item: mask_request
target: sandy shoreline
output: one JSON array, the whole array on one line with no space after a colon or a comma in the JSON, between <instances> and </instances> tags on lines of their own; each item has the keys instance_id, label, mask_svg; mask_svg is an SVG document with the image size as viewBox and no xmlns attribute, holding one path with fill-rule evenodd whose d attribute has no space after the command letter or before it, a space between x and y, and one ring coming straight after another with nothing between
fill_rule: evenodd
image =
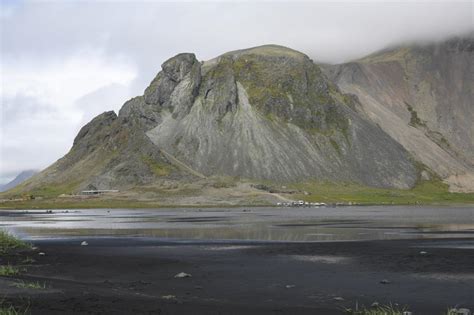
<instances>
[{"instance_id":1,"label":"sandy shoreline","mask_svg":"<svg viewBox=\"0 0 474 315\"><path fill-rule=\"evenodd\" d=\"M89 246L80 246L81 239L40 240L33 243L40 248L33 254L19 254L1 258L1 264L18 262L26 255L33 256L35 260L22 275L12 278L0 277L0 296L4 297L4 302L19 306L28 303L31 314L105 314L281 314L343 314L342 308L358 305L369 305L374 302L407 305L417 314L442 314L448 307L459 306L474 308L474 251L470 239L449 239L451 245L443 247L444 240L414 240L300 243L239 242L176 242L145 238L86 238ZM14 288L11 284L19 280L46 283L46 289L39 290ZM174 278L180 272L191 274L190 278ZM469 245L465 248L452 248L452 242ZM38 251L44 252L45 256L39 256ZM388 279L387 285L380 282Z\"/></svg>"}]
</instances>

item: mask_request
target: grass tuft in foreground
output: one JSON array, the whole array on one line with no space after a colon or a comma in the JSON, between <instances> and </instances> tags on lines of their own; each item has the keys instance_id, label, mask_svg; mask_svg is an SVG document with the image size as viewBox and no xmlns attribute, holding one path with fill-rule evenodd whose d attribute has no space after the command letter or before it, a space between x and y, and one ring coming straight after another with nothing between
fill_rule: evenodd
<instances>
[{"instance_id":1,"label":"grass tuft in foreground","mask_svg":"<svg viewBox=\"0 0 474 315\"><path fill-rule=\"evenodd\" d=\"M0 306L0 315L20 315L27 314L27 311L21 311L14 308L13 306L5 307Z\"/></svg>"},{"instance_id":2,"label":"grass tuft in foreground","mask_svg":"<svg viewBox=\"0 0 474 315\"><path fill-rule=\"evenodd\" d=\"M22 264L30 265L31 264L35 263L36 261L32 258L28 256L29 257L27 257L22 260Z\"/></svg>"},{"instance_id":3,"label":"grass tuft in foreground","mask_svg":"<svg viewBox=\"0 0 474 315\"><path fill-rule=\"evenodd\" d=\"M20 269L17 267L9 265L2 265L4 266L0 266L0 276L6 276L6 277L18 275L20 273Z\"/></svg>"},{"instance_id":4,"label":"grass tuft in foreground","mask_svg":"<svg viewBox=\"0 0 474 315\"><path fill-rule=\"evenodd\" d=\"M403 315L403 313L407 311L407 307L400 307L391 304L387 305L375 305L369 308L362 306L360 309L357 305L355 310L351 309L345 309L345 313L348 315Z\"/></svg>"},{"instance_id":5,"label":"grass tuft in foreground","mask_svg":"<svg viewBox=\"0 0 474 315\"><path fill-rule=\"evenodd\" d=\"M29 306L21 308L17 308L12 305L11 305L4 300L0 300L0 315L23 315L28 314L28 310Z\"/></svg>"},{"instance_id":6,"label":"grass tuft in foreground","mask_svg":"<svg viewBox=\"0 0 474 315\"><path fill-rule=\"evenodd\" d=\"M17 249L25 249L30 248L30 245L18 239L6 232L0 230L0 255L2 255L6 254L11 251Z\"/></svg>"},{"instance_id":7,"label":"grass tuft in foreground","mask_svg":"<svg viewBox=\"0 0 474 315\"><path fill-rule=\"evenodd\" d=\"M42 289L46 289L46 285L45 283L35 282L30 282L20 281L12 285L16 286L14 287L25 289L36 289L40 290Z\"/></svg>"},{"instance_id":8,"label":"grass tuft in foreground","mask_svg":"<svg viewBox=\"0 0 474 315\"><path fill-rule=\"evenodd\" d=\"M456 307L453 308L449 308L446 312L445 315L453 315L464 314L466 313L462 311L466 309L461 308L459 309Z\"/></svg>"}]
</instances>

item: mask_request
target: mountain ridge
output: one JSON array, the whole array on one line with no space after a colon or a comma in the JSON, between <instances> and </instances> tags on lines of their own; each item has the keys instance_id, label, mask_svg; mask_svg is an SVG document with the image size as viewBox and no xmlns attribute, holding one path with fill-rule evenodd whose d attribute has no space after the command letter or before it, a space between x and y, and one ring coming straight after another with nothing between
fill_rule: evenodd
<instances>
[{"instance_id":1,"label":"mountain ridge","mask_svg":"<svg viewBox=\"0 0 474 315\"><path fill-rule=\"evenodd\" d=\"M474 63L473 65L474 40L472 35L467 37L450 39L444 42L388 49L351 62L333 66L327 65L323 67L328 77L345 92L357 95L362 105L361 110L410 152L419 160L450 184L453 191L466 189L471 192L474 188L474 130L473 126L474 112L472 108Z\"/></svg>"},{"instance_id":2,"label":"mountain ridge","mask_svg":"<svg viewBox=\"0 0 474 315\"><path fill-rule=\"evenodd\" d=\"M404 105L404 110L390 108L391 102L382 102L370 93L361 93L362 87L353 85L351 80L362 80L365 66L359 62L333 66L316 64L306 55L286 47L275 45L265 45L226 53L207 61L198 61L193 53L181 53L163 63L162 68L141 96L135 97L124 103L118 114L106 112L96 117L80 130L69 153L45 170L22 185L17 191L51 192L55 194L77 192L86 188L131 190L152 185L171 186L200 182L217 177L230 178L234 181L261 181L279 184L308 181L350 182L373 187L410 189L420 181L441 177L445 180L469 170L466 161L452 156L452 152L431 140L416 140L411 147L390 123L390 119L381 119L379 112L386 112L415 138L426 137L427 130L421 131L425 117L423 113L418 116L418 105ZM434 159L444 158L436 163L427 157L434 152ZM424 144L423 150L413 150L420 143ZM457 184L466 187L461 178ZM390 82L384 85L390 88Z\"/></svg>"},{"instance_id":3,"label":"mountain ridge","mask_svg":"<svg viewBox=\"0 0 474 315\"><path fill-rule=\"evenodd\" d=\"M3 192L13 188L18 185L27 180L31 177L38 173L38 170L25 170L21 172L16 176L16 177L9 182L4 184L0 184L0 192Z\"/></svg>"}]
</instances>

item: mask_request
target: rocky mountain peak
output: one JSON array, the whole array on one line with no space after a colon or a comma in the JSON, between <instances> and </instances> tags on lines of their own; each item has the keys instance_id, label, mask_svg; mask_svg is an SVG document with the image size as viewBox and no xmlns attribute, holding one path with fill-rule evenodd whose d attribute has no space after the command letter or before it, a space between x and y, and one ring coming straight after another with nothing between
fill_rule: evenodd
<instances>
[{"instance_id":1,"label":"rocky mountain peak","mask_svg":"<svg viewBox=\"0 0 474 315\"><path fill-rule=\"evenodd\" d=\"M160 71L145 90L143 95L133 98L125 103L117 116L112 112L103 113L81 129L69 153L25 186L33 187L45 182L58 182L70 187L71 180L78 189L93 185L100 189L117 189L152 184L158 181L221 176L247 180L264 180L276 182L318 181L353 182L371 186L409 188L415 184L419 174L409 153L378 126L356 111L360 105L355 97L341 92L308 56L283 46L266 45L227 53L209 61L199 62L194 54L188 53L179 54L163 63Z\"/></svg>"},{"instance_id":2,"label":"rocky mountain peak","mask_svg":"<svg viewBox=\"0 0 474 315\"><path fill-rule=\"evenodd\" d=\"M194 53L181 53L169 59L162 64L162 69L165 75L173 81L177 83L183 80L183 79L191 70L194 64L198 62Z\"/></svg>"},{"instance_id":3,"label":"rocky mountain peak","mask_svg":"<svg viewBox=\"0 0 474 315\"><path fill-rule=\"evenodd\" d=\"M78 145L82 141L89 139L87 138L92 138L97 137L97 135L101 133L106 127L108 127L116 120L117 116L114 111L108 111L99 115L92 119L89 123L82 127L77 135L74 139L73 146Z\"/></svg>"},{"instance_id":4,"label":"rocky mountain peak","mask_svg":"<svg viewBox=\"0 0 474 315\"><path fill-rule=\"evenodd\" d=\"M284 46L272 44L267 45L263 45L245 49L228 52L221 56L231 56L234 58L236 58L247 55L257 55L267 57L283 57L297 59L309 59L308 56L300 52Z\"/></svg>"}]
</instances>

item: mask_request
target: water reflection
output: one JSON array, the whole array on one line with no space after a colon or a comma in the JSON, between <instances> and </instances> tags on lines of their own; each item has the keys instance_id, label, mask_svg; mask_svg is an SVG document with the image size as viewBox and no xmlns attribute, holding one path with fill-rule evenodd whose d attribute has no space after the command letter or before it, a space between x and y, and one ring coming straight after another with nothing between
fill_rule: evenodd
<instances>
[{"instance_id":1,"label":"water reflection","mask_svg":"<svg viewBox=\"0 0 474 315\"><path fill-rule=\"evenodd\" d=\"M51 213L44 211L0 211L0 226L22 237L32 239L58 237L83 236L139 236L168 239L252 240L271 241L320 241L419 238L474 238L474 208L469 206L458 207L377 207L314 208L274 208L228 209L224 208L200 209L160 209L138 210L121 209L117 210L96 209L86 210L56 210Z\"/></svg>"}]
</instances>

